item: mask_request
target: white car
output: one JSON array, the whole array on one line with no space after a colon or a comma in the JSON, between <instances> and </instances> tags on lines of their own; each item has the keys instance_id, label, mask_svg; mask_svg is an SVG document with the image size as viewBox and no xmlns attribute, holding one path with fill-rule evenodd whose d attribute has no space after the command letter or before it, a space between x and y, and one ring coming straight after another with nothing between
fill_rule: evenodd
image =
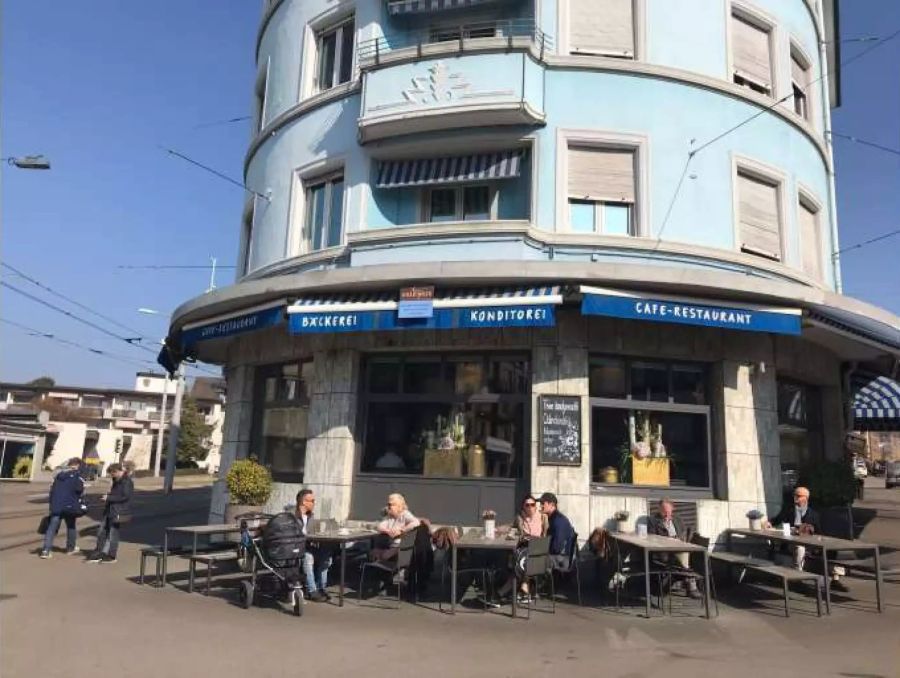
<instances>
[{"instance_id":1,"label":"white car","mask_svg":"<svg viewBox=\"0 0 900 678\"><path fill-rule=\"evenodd\" d=\"M855 476L858 478L866 478L868 474L868 471L865 460L861 457L856 457L854 460L853 465Z\"/></svg>"}]
</instances>

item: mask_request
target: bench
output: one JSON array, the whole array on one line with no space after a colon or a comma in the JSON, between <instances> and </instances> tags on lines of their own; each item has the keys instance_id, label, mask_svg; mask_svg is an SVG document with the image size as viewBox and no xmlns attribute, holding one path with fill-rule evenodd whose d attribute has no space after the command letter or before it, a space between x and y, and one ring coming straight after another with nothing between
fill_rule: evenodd
<instances>
[{"instance_id":1,"label":"bench","mask_svg":"<svg viewBox=\"0 0 900 678\"><path fill-rule=\"evenodd\" d=\"M730 567L735 566L741 567L751 571L778 579L782 582L786 617L790 617L789 588L789 582L813 581L816 591L817 615L822 617L822 591L823 579L820 575L778 565L769 561L737 553L720 551L710 553L711 560L726 564Z\"/></svg>"},{"instance_id":2,"label":"bench","mask_svg":"<svg viewBox=\"0 0 900 678\"><path fill-rule=\"evenodd\" d=\"M161 545L155 545L141 549L140 556L140 567L139 584L143 586L146 576L146 564L148 559L155 558L155 586L159 587L161 585L162 573L162 561L165 554ZM198 547L197 554L225 548L238 547L236 542L224 541L226 542L217 542L204 546ZM191 547L186 545L174 545L168 547L168 556L185 556L191 554Z\"/></svg>"},{"instance_id":3,"label":"bench","mask_svg":"<svg viewBox=\"0 0 900 678\"><path fill-rule=\"evenodd\" d=\"M873 558L857 558L838 558L828 561L832 564L836 566L844 567L848 576L852 571L863 572L875 576L876 572ZM881 564L881 573L882 579L895 577L900 575L900 566L885 566Z\"/></svg>"},{"instance_id":4,"label":"bench","mask_svg":"<svg viewBox=\"0 0 900 678\"><path fill-rule=\"evenodd\" d=\"M188 591L192 593L194 588L194 583L196 572L196 567L198 563L204 563L206 566L206 582L205 595L208 595L211 585L211 577L214 564L233 561L237 561L239 557L237 550L233 550L198 553L189 557L189 584Z\"/></svg>"}]
</instances>

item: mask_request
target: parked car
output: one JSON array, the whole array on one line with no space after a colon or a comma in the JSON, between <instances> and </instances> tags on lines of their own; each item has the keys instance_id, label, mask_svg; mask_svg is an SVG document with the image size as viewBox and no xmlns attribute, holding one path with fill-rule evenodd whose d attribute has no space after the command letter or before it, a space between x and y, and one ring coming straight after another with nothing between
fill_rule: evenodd
<instances>
[{"instance_id":1,"label":"parked car","mask_svg":"<svg viewBox=\"0 0 900 678\"><path fill-rule=\"evenodd\" d=\"M885 486L889 489L900 485L900 462L896 461L886 463L885 478Z\"/></svg>"},{"instance_id":2,"label":"parked car","mask_svg":"<svg viewBox=\"0 0 900 678\"><path fill-rule=\"evenodd\" d=\"M871 475L876 476L881 476L885 474L885 467L886 463L882 460L875 460L872 465Z\"/></svg>"},{"instance_id":3,"label":"parked car","mask_svg":"<svg viewBox=\"0 0 900 678\"><path fill-rule=\"evenodd\" d=\"M853 464L854 472L857 478L862 479L866 478L868 474L868 470L866 464L866 460L861 457L854 457Z\"/></svg>"}]
</instances>

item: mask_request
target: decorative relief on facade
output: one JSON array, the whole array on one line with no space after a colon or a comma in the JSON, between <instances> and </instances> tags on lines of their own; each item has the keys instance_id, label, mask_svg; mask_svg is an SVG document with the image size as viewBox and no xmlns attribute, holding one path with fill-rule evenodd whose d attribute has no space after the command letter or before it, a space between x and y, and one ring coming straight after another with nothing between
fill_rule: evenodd
<instances>
[{"instance_id":1,"label":"decorative relief on facade","mask_svg":"<svg viewBox=\"0 0 900 678\"><path fill-rule=\"evenodd\" d=\"M439 61L427 68L427 75L411 77L411 86L401 92L402 99L384 104L370 106L369 110L374 111L414 106L452 105L471 99L514 96L515 92L511 89L483 91L472 91L471 84L462 72L451 73L443 61Z\"/></svg>"}]
</instances>

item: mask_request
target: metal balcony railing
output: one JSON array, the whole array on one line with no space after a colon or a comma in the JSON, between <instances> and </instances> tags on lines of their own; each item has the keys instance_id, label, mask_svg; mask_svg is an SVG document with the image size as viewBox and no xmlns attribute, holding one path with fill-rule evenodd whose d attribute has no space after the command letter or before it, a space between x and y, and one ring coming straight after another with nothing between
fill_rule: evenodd
<instances>
[{"instance_id":1,"label":"metal balcony railing","mask_svg":"<svg viewBox=\"0 0 900 678\"><path fill-rule=\"evenodd\" d=\"M502 46L504 41L509 49L521 45L523 41L527 41L536 48L542 59L546 50L552 49L554 39L539 28L533 19L509 19L486 22L450 24L423 30L398 33L360 42L358 46L358 61L361 67L379 64L384 57L399 50L415 49L418 57L422 56L427 47L438 45L456 45L455 51L461 52Z\"/></svg>"}]
</instances>

